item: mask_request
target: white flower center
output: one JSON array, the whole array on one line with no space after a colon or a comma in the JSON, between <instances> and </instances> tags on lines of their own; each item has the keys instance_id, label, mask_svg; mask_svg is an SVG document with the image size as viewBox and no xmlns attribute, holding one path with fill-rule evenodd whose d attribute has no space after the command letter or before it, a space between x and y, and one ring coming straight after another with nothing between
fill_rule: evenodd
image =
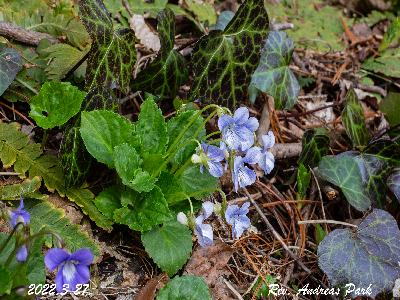
<instances>
[{"instance_id":1,"label":"white flower center","mask_svg":"<svg viewBox=\"0 0 400 300\"><path fill-rule=\"evenodd\" d=\"M65 281L69 282L75 277L76 271L75 263L73 261L69 261L67 262L66 262L63 268L63 274L62 272L64 279L65 277Z\"/></svg>"}]
</instances>

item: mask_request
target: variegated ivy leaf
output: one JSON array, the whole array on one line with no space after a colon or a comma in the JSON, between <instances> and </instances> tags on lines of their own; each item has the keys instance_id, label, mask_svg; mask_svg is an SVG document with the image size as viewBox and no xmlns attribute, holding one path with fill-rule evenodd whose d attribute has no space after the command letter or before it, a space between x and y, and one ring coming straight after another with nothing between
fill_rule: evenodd
<instances>
[{"instance_id":1,"label":"variegated ivy leaf","mask_svg":"<svg viewBox=\"0 0 400 300\"><path fill-rule=\"evenodd\" d=\"M294 42L289 38L285 32L279 31L272 31L269 34L264 46L259 65L252 76L249 90L250 96L250 100L253 104L259 91L265 92L271 95L275 100L276 107L289 109L292 108L295 103L300 90L300 86L294 74L290 69L289 66L294 49Z\"/></svg>"},{"instance_id":2,"label":"variegated ivy leaf","mask_svg":"<svg viewBox=\"0 0 400 300\"><path fill-rule=\"evenodd\" d=\"M135 36L133 32L128 28L114 28L112 20L109 13L101 0L82 0L79 2L80 16L92 40L92 44L88 56L86 74L86 86L88 93L82 105L82 110L88 110L114 108L116 104L113 94L113 90L117 88L123 92L127 92L129 88L134 66L136 61ZM71 126L65 132L63 141L61 145L62 163L67 186L77 185L82 182L88 171L90 166L90 158L78 133L80 115Z\"/></svg>"},{"instance_id":3,"label":"variegated ivy leaf","mask_svg":"<svg viewBox=\"0 0 400 300\"><path fill-rule=\"evenodd\" d=\"M188 79L188 71L184 57L180 53L173 49L175 36L175 16L171 9L167 8L158 14L158 24L157 28L160 36L161 48L159 54L149 66L140 72L133 83L132 89L146 91L164 98L168 97L173 98L175 97L179 87Z\"/></svg>"},{"instance_id":4,"label":"variegated ivy leaf","mask_svg":"<svg viewBox=\"0 0 400 300\"><path fill-rule=\"evenodd\" d=\"M4 48L0 50L0 94L1 96L4 92L12 82L22 67L22 61L21 57L17 51L11 48Z\"/></svg>"},{"instance_id":5,"label":"variegated ivy leaf","mask_svg":"<svg viewBox=\"0 0 400 300\"><path fill-rule=\"evenodd\" d=\"M389 177L387 183L389 188L393 193L396 197L399 202L400 202L400 169L396 169Z\"/></svg>"},{"instance_id":6,"label":"variegated ivy leaf","mask_svg":"<svg viewBox=\"0 0 400 300\"><path fill-rule=\"evenodd\" d=\"M302 142L302 151L299 158L298 163L313 168L318 165L322 157L328 153L330 141L329 137L327 134L327 130L323 128L319 128L315 129L306 131L303 137Z\"/></svg>"},{"instance_id":7,"label":"variegated ivy leaf","mask_svg":"<svg viewBox=\"0 0 400 300\"><path fill-rule=\"evenodd\" d=\"M359 101L354 89L350 89L346 96L345 103L345 107L342 113L342 121L346 131L351 140L354 147L361 147L366 146L370 137L366 126L362 104Z\"/></svg>"},{"instance_id":8,"label":"variegated ivy leaf","mask_svg":"<svg viewBox=\"0 0 400 300\"><path fill-rule=\"evenodd\" d=\"M105 87L110 90L117 88L123 91L128 92L129 85L136 59L135 36L133 32L128 28L115 29L112 20L108 11L101 0L82 0L79 2L80 16L92 40L92 45L88 57L88 62L86 74L86 87L89 91L97 86Z\"/></svg>"},{"instance_id":9,"label":"variegated ivy leaf","mask_svg":"<svg viewBox=\"0 0 400 300\"><path fill-rule=\"evenodd\" d=\"M337 286L345 284L352 283L357 287L362 287L366 288L371 285L370 289L371 293L369 296L374 300L376 295L382 292L388 292L392 290L395 280L400 277L399 256L400 258L400 232L396 221L387 211L376 209L362 221L356 230L344 229L337 229L330 233L318 246L318 262L320 267L327 275L332 286ZM353 291L352 297L356 296Z\"/></svg>"},{"instance_id":10,"label":"variegated ivy leaf","mask_svg":"<svg viewBox=\"0 0 400 300\"><path fill-rule=\"evenodd\" d=\"M190 94L191 100L199 100L206 103L217 103L232 108L237 107L240 101L245 100L252 73L256 69L260 59L261 53L261 48L267 36L269 24L268 16L264 5L264 1L256 0L246 0L240 7L235 16L227 26L224 31L215 30L211 31L209 35L204 36L199 40L194 49L192 59L192 73L194 80Z\"/></svg>"},{"instance_id":11,"label":"variegated ivy leaf","mask_svg":"<svg viewBox=\"0 0 400 300\"><path fill-rule=\"evenodd\" d=\"M318 166L318 173L323 179L337 186L341 189L347 200L353 207L360 211L366 211L371 205L371 200L369 196L365 191L364 187L363 178L360 171L358 162L351 156L346 154L337 155L337 156L324 156Z\"/></svg>"}]
</instances>

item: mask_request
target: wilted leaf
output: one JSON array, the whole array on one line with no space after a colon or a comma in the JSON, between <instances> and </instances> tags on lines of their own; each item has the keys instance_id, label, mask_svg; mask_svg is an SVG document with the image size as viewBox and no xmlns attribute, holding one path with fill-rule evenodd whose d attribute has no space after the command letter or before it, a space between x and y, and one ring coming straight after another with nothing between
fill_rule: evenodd
<instances>
[{"instance_id":1,"label":"wilted leaf","mask_svg":"<svg viewBox=\"0 0 400 300\"><path fill-rule=\"evenodd\" d=\"M363 108L361 104L358 99L354 89L350 89L346 96L345 103L345 107L342 113L342 121L347 133L351 140L354 147L361 147L366 146L370 137L366 125L365 121Z\"/></svg>"},{"instance_id":2,"label":"wilted leaf","mask_svg":"<svg viewBox=\"0 0 400 300\"><path fill-rule=\"evenodd\" d=\"M398 112L398 110L400 106L400 93L390 92L389 92L386 98L382 100L379 104L379 106L380 110L384 113L385 117L391 126L393 127L400 124L400 115Z\"/></svg>"},{"instance_id":3,"label":"wilted leaf","mask_svg":"<svg viewBox=\"0 0 400 300\"><path fill-rule=\"evenodd\" d=\"M261 48L267 35L269 23L268 16L264 5L264 1L254 0L246 0L240 7L235 16L227 26L224 31L211 31L210 34L201 38L196 45L193 51L192 62L192 73L194 80L190 94L191 100L199 100L206 103L216 103L233 108L238 106L239 102L245 100L252 73L256 68L261 56Z\"/></svg>"},{"instance_id":4,"label":"wilted leaf","mask_svg":"<svg viewBox=\"0 0 400 300\"><path fill-rule=\"evenodd\" d=\"M400 268L398 262L400 255L400 232L396 221L390 214L385 211L376 209L361 222L356 231L348 229L337 229L332 232L319 244L318 251L318 261L321 268L327 275L332 286L338 286L342 284L352 283L357 287L367 287L371 284L371 298L375 298L375 296L381 292L389 292L393 287L395 281L400 275ZM352 297L356 296L353 291Z\"/></svg>"},{"instance_id":5,"label":"wilted leaf","mask_svg":"<svg viewBox=\"0 0 400 300\"><path fill-rule=\"evenodd\" d=\"M150 231L142 233L142 240L144 247L156 264L160 267L162 271L167 272L169 276L172 276L181 269L188 259L192 250L192 234L188 227L177 222L176 220L165 224L160 227L156 227Z\"/></svg>"},{"instance_id":6,"label":"wilted leaf","mask_svg":"<svg viewBox=\"0 0 400 300\"><path fill-rule=\"evenodd\" d=\"M133 83L132 89L150 92L163 98L174 98L179 88L188 78L188 71L185 59L180 53L173 49L174 48L175 30L175 17L173 12L168 8L158 13L158 24L157 28L159 33L161 44L160 52L153 62L146 68L139 73Z\"/></svg>"},{"instance_id":7,"label":"wilted leaf","mask_svg":"<svg viewBox=\"0 0 400 300\"><path fill-rule=\"evenodd\" d=\"M207 286L203 278L195 276L183 276L181 277L177 276L167 283L159 292L157 296L156 300L174 300L178 299L183 300L199 299L206 300L212 300L211 296Z\"/></svg>"},{"instance_id":8,"label":"wilted leaf","mask_svg":"<svg viewBox=\"0 0 400 300\"><path fill-rule=\"evenodd\" d=\"M145 47L152 50L157 51L159 51L161 46L159 37L158 36L147 24L145 20L144 16L138 14L134 14L129 20L130 27L134 30L136 36Z\"/></svg>"},{"instance_id":9,"label":"wilted leaf","mask_svg":"<svg viewBox=\"0 0 400 300\"><path fill-rule=\"evenodd\" d=\"M393 193L396 197L399 202L400 202L400 170L398 169L397 169L390 175L387 181L387 184L389 188Z\"/></svg>"},{"instance_id":10,"label":"wilted leaf","mask_svg":"<svg viewBox=\"0 0 400 300\"><path fill-rule=\"evenodd\" d=\"M31 102L29 103L31 108L30 117L34 119L39 126L45 129L48 129L63 125L71 118L79 112L86 93L79 90L77 87L73 86L68 82L46 82L42 87L38 95L32 98Z\"/></svg>"},{"instance_id":11,"label":"wilted leaf","mask_svg":"<svg viewBox=\"0 0 400 300\"><path fill-rule=\"evenodd\" d=\"M295 75L290 69L289 66L294 48L294 42L289 38L285 32L279 31L271 31L269 34L264 46L259 65L252 76L250 86L250 100L253 104L257 95L257 90L265 92L274 97L276 106L278 108L284 108L288 109L292 108L296 101L300 91L300 87Z\"/></svg>"},{"instance_id":12,"label":"wilted leaf","mask_svg":"<svg viewBox=\"0 0 400 300\"><path fill-rule=\"evenodd\" d=\"M380 57L374 58L369 58L363 63L362 68L377 73L381 73L387 76L392 77L400 78L400 51L397 49L388 49L380 53Z\"/></svg>"},{"instance_id":13,"label":"wilted leaf","mask_svg":"<svg viewBox=\"0 0 400 300\"><path fill-rule=\"evenodd\" d=\"M304 133L302 141L302 151L298 160L298 164L304 164L304 166L308 166L312 168L318 165L322 157L328 153L330 141L329 137L326 132L328 131L323 128L316 128L318 129L309 130Z\"/></svg>"},{"instance_id":14,"label":"wilted leaf","mask_svg":"<svg viewBox=\"0 0 400 300\"><path fill-rule=\"evenodd\" d=\"M4 48L0 50L0 95L2 95L12 82L22 67L22 60L20 54L15 50L11 48Z\"/></svg>"},{"instance_id":15,"label":"wilted leaf","mask_svg":"<svg viewBox=\"0 0 400 300\"><path fill-rule=\"evenodd\" d=\"M134 140L134 135L135 129L132 123L127 119L113 112L105 110L96 110L98 111L82 112L82 116L80 132L87 150L97 160L105 164L111 168L114 166L114 161L113 152L115 147L124 143L132 143Z\"/></svg>"},{"instance_id":16,"label":"wilted leaf","mask_svg":"<svg viewBox=\"0 0 400 300\"><path fill-rule=\"evenodd\" d=\"M363 211L367 210L371 205L371 201L368 194L365 193L363 179L361 175L357 161L353 157L346 155L340 155L336 156L324 156L319 164L318 172L325 180L340 187L348 202L358 210Z\"/></svg>"}]
</instances>

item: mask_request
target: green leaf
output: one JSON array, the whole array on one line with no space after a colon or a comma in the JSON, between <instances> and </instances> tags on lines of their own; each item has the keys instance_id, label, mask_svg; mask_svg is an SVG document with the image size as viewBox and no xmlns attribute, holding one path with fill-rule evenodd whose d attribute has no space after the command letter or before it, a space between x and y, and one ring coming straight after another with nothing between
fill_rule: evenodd
<instances>
[{"instance_id":1,"label":"green leaf","mask_svg":"<svg viewBox=\"0 0 400 300\"><path fill-rule=\"evenodd\" d=\"M3 266L0 265L0 295L9 294L11 290L12 286L12 280L11 275L8 269L7 269Z\"/></svg>"},{"instance_id":2,"label":"green leaf","mask_svg":"<svg viewBox=\"0 0 400 300\"><path fill-rule=\"evenodd\" d=\"M254 0L246 0L240 7L235 16L227 26L224 31L213 31L200 39L193 50L192 62L192 75L194 80L190 94L191 100L199 100L205 103L216 103L232 108L237 107L240 101L245 99L247 94L247 90L252 74L257 67L261 53L261 48L267 36L269 24L268 16L264 5L264 1Z\"/></svg>"},{"instance_id":3,"label":"green leaf","mask_svg":"<svg viewBox=\"0 0 400 300\"><path fill-rule=\"evenodd\" d=\"M337 229L330 233L318 246L318 263L320 267L327 275L332 286L340 286L348 283L352 283L357 287L367 287L371 285L369 297L375 299L376 295L382 292L390 292L393 288L396 279L400 277L400 268L398 262L400 255L400 232L396 220L387 212L383 210L375 209L361 223L356 230L344 229ZM357 296L354 291L348 297L354 298Z\"/></svg>"},{"instance_id":4,"label":"green leaf","mask_svg":"<svg viewBox=\"0 0 400 300\"><path fill-rule=\"evenodd\" d=\"M204 198L212 194L217 188L219 182L218 178L213 177L207 172L201 173L198 165L192 165L186 169L178 179L184 193L189 197L194 197L198 199Z\"/></svg>"},{"instance_id":5,"label":"green leaf","mask_svg":"<svg viewBox=\"0 0 400 300\"><path fill-rule=\"evenodd\" d=\"M117 186L113 186L107 188L100 193L95 199L95 204L96 206L102 214L106 216L108 219L113 220L113 215L115 210L119 208L121 208L121 199L120 201L121 193L121 188Z\"/></svg>"},{"instance_id":6,"label":"green leaf","mask_svg":"<svg viewBox=\"0 0 400 300\"><path fill-rule=\"evenodd\" d=\"M135 129L133 124L127 119L113 112L105 110L96 110L89 112L82 112L81 117L81 126L80 130L81 136L88 151L96 160L105 164L111 168L114 166L113 152L115 147L124 143L132 144L134 139Z\"/></svg>"},{"instance_id":7,"label":"green leaf","mask_svg":"<svg viewBox=\"0 0 400 300\"><path fill-rule=\"evenodd\" d=\"M28 210L31 215L31 220L30 224L33 235L34 234L45 228L59 235L66 244L67 249L72 252L82 248L90 248L97 257L100 253L99 248L87 234L87 233L83 231L79 225L72 224L67 217L66 219L64 210L55 207L51 204L47 202L43 202L34 206Z\"/></svg>"},{"instance_id":8,"label":"green leaf","mask_svg":"<svg viewBox=\"0 0 400 300\"><path fill-rule=\"evenodd\" d=\"M400 19L398 16L396 19L392 21L386 32L379 48L379 51L382 51L386 49L394 42L398 41L400 38Z\"/></svg>"},{"instance_id":9,"label":"green leaf","mask_svg":"<svg viewBox=\"0 0 400 300\"><path fill-rule=\"evenodd\" d=\"M276 108L282 108L291 109L296 102L300 90L300 86L294 74L289 67L294 49L294 42L289 38L285 32L279 31L271 31L269 34L264 46L259 65L252 76L250 86L250 90L251 92L253 87L272 96L275 100ZM257 94L250 94L250 101L254 104Z\"/></svg>"},{"instance_id":10,"label":"green leaf","mask_svg":"<svg viewBox=\"0 0 400 300\"><path fill-rule=\"evenodd\" d=\"M162 98L173 98L175 97L180 86L186 82L188 78L188 70L185 59L180 53L174 50L175 28L175 17L173 12L168 8L159 13L157 18L158 22L157 28L160 36L161 48L156 58L144 69L139 73L133 83L132 88L134 90L139 90L152 93Z\"/></svg>"},{"instance_id":11,"label":"green leaf","mask_svg":"<svg viewBox=\"0 0 400 300\"><path fill-rule=\"evenodd\" d=\"M324 156L319 164L318 172L324 179L340 188L348 201L353 207L360 211L366 211L371 205L371 201L368 193L365 193L364 188L363 179L360 173L358 162L353 157L345 155L340 155L336 156Z\"/></svg>"},{"instance_id":12,"label":"green leaf","mask_svg":"<svg viewBox=\"0 0 400 300\"><path fill-rule=\"evenodd\" d=\"M212 4L205 2L199 2L195 0L185 0L185 4L187 5L188 10L192 12L196 17L197 20L201 22L207 22L209 26L210 25L214 25L217 21L217 15L214 8Z\"/></svg>"},{"instance_id":13,"label":"green leaf","mask_svg":"<svg viewBox=\"0 0 400 300\"><path fill-rule=\"evenodd\" d=\"M400 106L400 93L390 92L389 92L386 98L382 100L379 104L379 108L385 116L385 117L391 126L392 127L393 127L400 124L400 115L397 110Z\"/></svg>"},{"instance_id":14,"label":"green leaf","mask_svg":"<svg viewBox=\"0 0 400 300\"><path fill-rule=\"evenodd\" d=\"M317 245L318 245L323 241L327 234L320 224L315 224L315 240Z\"/></svg>"},{"instance_id":15,"label":"green leaf","mask_svg":"<svg viewBox=\"0 0 400 300\"><path fill-rule=\"evenodd\" d=\"M188 142L193 139L201 140L205 135L204 121L202 117L198 111L190 110L179 114L175 117L169 120L167 124L167 130L169 138L169 144L168 149L174 146L175 149L178 148L176 154L173 159L173 162L176 167L178 167L186 162L190 158L194 151L197 146L196 142L190 143ZM175 142L179 137L179 142L177 145Z\"/></svg>"},{"instance_id":16,"label":"green leaf","mask_svg":"<svg viewBox=\"0 0 400 300\"><path fill-rule=\"evenodd\" d=\"M156 300L173 300L177 299L182 300L212 300L210 292L206 283L202 277L188 275L183 277L176 276L165 285L159 292L157 296Z\"/></svg>"},{"instance_id":17,"label":"green leaf","mask_svg":"<svg viewBox=\"0 0 400 300\"><path fill-rule=\"evenodd\" d=\"M154 17L161 11L165 8L168 2L168 0L156 0L149 2L145 0L128 0L129 5L133 13L138 14L142 14L149 13L151 17Z\"/></svg>"},{"instance_id":18,"label":"green leaf","mask_svg":"<svg viewBox=\"0 0 400 300\"><path fill-rule=\"evenodd\" d=\"M115 222L129 226L132 230L141 231L146 231L150 230L155 226L169 220L171 216L167 203L161 191L158 187L154 187L149 193L139 193L132 191L128 192L131 194L122 203L123 207L114 211L114 218Z\"/></svg>"},{"instance_id":19,"label":"green leaf","mask_svg":"<svg viewBox=\"0 0 400 300\"><path fill-rule=\"evenodd\" d=\"M169 276L172 276L180 270L187 261L192 250L192 235L188 227L181 224L175 221L164 224L160 227L156 227L150 231L142 233L142 237L141 238L146 251L154 261L160 267L162 271L167 272Z\"/></svg>"},{"instance_id":20,"label":"green leaf","mask_svg":"<svg viewBox=\"0 0 400 300\"><path fill-rule=\"evenodd\" d=\"M100 227L106 229L110 229L111 223L97 209L93 202L94 197L91 192L83 188L76 188L66 189L64 184L65 182L63 174L58 164L59 160L56 156L46 154L42 155L42 151L39 144L29 144L29 139L27 135L19 131L20 124L14 123L8 124L0 122L0 159L4 166L11 167L15 162L15 170L23 175L29 171L29 176L32 180L36 175L42 177L47 189L51 192L56 189L60 195L66 195L70 200L75 202L81 207L83 212L89 216Z\"/></svg>"},{"instance_id":21,"label":"green leaf","mask_svg":"<svg viewBox=\"0 0 400 300\"><path fill-rule=\"evenodd\" d=\"M327 134L327 130L323 128L318 128L316 129L308 130L304 133L302 141L302 151L298 160L298 164L303 164L308 167L313 168L318 165L322 157L328 153L330 141L329 137Z\"/></svg>"},{"instance_id":22,"label":"green leaf","mask_svg":"<svg viewBox=\"0 0 400 300\"><path fill-rule=\"evenodd\" d=\"M7 185L0 185L0 200L15 200L20 199L21 195L28 198L44 198L44 196L34 193L39 189L41 185L41 177L34 177L31 179L25 179L22 183Z\"/></svg>"},{"instance_id":23,"label":"green leaf","mask_svg":"<svg viewBox=\"0 0 400 300\"><path fill-rule=\"evenodd\" d=\"M307 190L309 186L311 178L311 172L302 164L300 164L298 169L297 176L297 188L298 194L297 192L298 199L304 199L306 195Z\"/></svg>"},{"instance_id":24,"label":"green leaf","mask_svg":"<svg viewBox=\"0 0 400 300\"><path fill-rule=\"evenodd\" d=\"M155 185L156 179L152 178L148 172L142 170L141 166L143 161L140 156L135 149L127 144L122 144L114 148L114 152L113 154L115 167L118 174L121 178L123 183L129 187L139 192L148 192L152 190Z\"/></svg>"},{"instance_id":25,"label":"green leaf","mask_svg":"<svg viewBox=\"0 0 400 300\"><path fill-rule=\"evenodd\" d=\"M11 48L0 48L0 95L2 95L12 82L22 67L22 60L20 54L15 50Z\"/></svg>"},{"instance_id":26,"label":"green leaf","mask_svg":"<svg viewBox=\"0 0 400 300\"><path fill-rule=\"evenodd\" d=\"M107 89L111 90L116 86L124 92L128 92L131 78L136 60L135 37L133 31L128 28L115 29L109 13L101 0L83 0L79 2L80 16L92 40L92 45L88 55L86 78L86 86L89 91L94 88L98 88L98 90ZM89 103L93 99L88 99Z\"/></svg>"},{"instance_id":27,"label":"green leaf","mask_svg":"<svg viewBox=\"0 0 400 300\"><path fill-rule=\"evenodd\" d=\"M46 56L49 62L45 70L49 79L54 80L62 80L67 74L86 54L88 50L81 51L67 44L56 44L50 46L43 50L43 52ZM85 73L86 69L86 63L78 67L78 68L74 73L76 77L83 77Z\"/></svg>"},{"instance_id":28,"label":"green leaf","mask_svg":"<svg viewBox=\"0 0 400 300\"><path fill-rule=\"evenodd\" d=\"M168 143L167 127L161 110L159 109L152 96L148 96L144 102L141 106L140 111L138 122L136 124L136 129L137 135L140 139L141 152L144 153L159 154L163 154Z\"/></svg>"},{"instance_id":29,"label":"green leaf","mask_svg":"<svg viewBox=\"0 0 400 300\"><path fill-rule=\"evenodd\" d=\"M350 89L346 96L345 103L345 107L342 113L342 121L346 131L351 140L354 147L361 147L366 146L370 137L366 125L365 121L363 108L361 104L358 99L354 89Z\"/></svg>"},{"instance_id":30,"label":"green leaf","mask_svg":"<svg viewBox=\"0 0 400 300\"><path fill-rule=\"evenodd\" d=\"M363 69L377 73L380 73L390 77L400 78L400 54L398 49L388 49L380 53L379 57L367 59L362 65Z\"/></svg>"},{"instance_id":31,"label":"green leaf","mask_svg":"<svg viewBox=\"0 0 400 300\"><path fill-rule=\"evenodd\" d=\"M177 177L176 176L172 176L171 173L167 172L161 172L161 173L156 184L162 191L166 200L167 201L169 205L179 202L183 200L187 200L187 197L183 190Z\"/></svg>"},{"instance_id":32,"label":"green leaf","mask_svg":"<svg viewBox=\"0 0 400 300\"><path fill-rule=\"evenodd\" d=\"M86 93L81 91L76 87L72 86L69 82L46 82L42 87L39 94L32 98L30 105L31 108L30 117L34 119L39 126L45 129L48 129L63 125L71 118L79 112Z\"/></svg>"}]
</instances>

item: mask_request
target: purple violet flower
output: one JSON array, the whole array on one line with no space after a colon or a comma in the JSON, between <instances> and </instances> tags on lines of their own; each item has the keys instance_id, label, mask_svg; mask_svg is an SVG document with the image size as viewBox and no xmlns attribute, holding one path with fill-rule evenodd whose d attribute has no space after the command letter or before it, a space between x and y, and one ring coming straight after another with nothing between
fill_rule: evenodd
<instances>
[{"instance_id":1,"label":"purple violet flower","mask_svg":"<svg viewBox=\"0 0 400 300\"><path fill-rule=\"evenodd\" d=\"M245 151L251 147L254 143L254 133L258 128L259 124L257 119L253 117L249 117L249 110L245 107L239 107L235 112L233 117L225 114L221 115L218 121L218 126L222 134L222 138L225 142L230 150L234 150Z\"/></svg>"},{"instance_id":2,"label":"purple violet flower","mask_svg":"<svg viewBox=\"0 0 400 300\"><path fill-rule=\"evenodd\" d=\"M217 147L203 143L201 143L201 149L197 149L197 153L192 156L192 162L195 163L200 164L200 170L203 174L205 165L211 175L218 178L222 176L224 172L221 161L225 159L224 151Z\"/></svg>"},{"instance_id":3,"label":"purple violet flower","mask_svg":"<svg viewBox=\"0 0 400 300\"><path fill-rule=\"evenodd\" d=\"M22 195L20 199L20 204L18 208L15 210L11 212L11 218L10 223L13 228L19 223L21 222L25 225L29 224L30 220L30 215L28 211L24 210L24 205Z\"/></svg>"},{"instance_id":4,"label":"purple violet flower","mask_svg":"<svg viewBox=\"0 0 400 300\"><path fill-rule=\"evenodd\" d=\"M63 290L63 285L68 284L67 288L70 292L76 290L76 284L88 284L90 277L89 267L94 258L91 250L85 248L77 250L77 251L71 254L65 250L60 248L53 248L46 253L45 260L46 267L52 272L58 267L58 271L55 280L57 292L61 293Z\"/></svg>"},{"instance_id":5,"label":"purple violet flower","mask_svg":"<svg viewBox=\"0 0 400 300\"><path fill-rule=\"evenodd\" d=\"M255 164L259 162L261 157L261 149L258 147L249 148L247 152L245 156L246 157L236 156L234 160L234 167L232 173L232 178L234 183L235 191L237 192L239 188L242 188L252 184L256 181L256 175L255 171L247 167L245 164Z\"/></svg>"},{"instance_id":6,"label":"purple violet flower","mask_svg":"<svg viewBox=\"0 0 400 300\"><path fill-rule=\"evenodd\" d=\"M16 260L19 262L25 262L27 258L28 254L28 250L26 245L22 245L18 250L16 254Z\"/></svg>"},{"instance_id":7,"label":"purple violet flower","mask_svg":"<svg viewBox=\"0 0 400 300\"><path fill-rule=\"evenodd\" d=\"M250 219L246 216L249 211L250 202L246 202L240 207L237 205L229 205L225 213L225 217L228 224L232 225L232 235L233 239L239 239L245 230L249 228L251 224Z\"/></svg>"},{"instance_id":8,"label":"purple violet flower","mask_svg":"<svg viewBox=\"0 0 400 300\"><path fill-rule=\"evenodd\" d=\"M263 145L263 149L260 156L259 161L258 163L260 167L265 173L267 175L272 172L275 163L275 159L273 155L269 150L275 145L275 137L272 131L269 131L267 134L262 136Z\"/></svg>"},{"instance_id":9,"label":"purple violet flower","mask_svg":"<svg viewBox=\"0 0 400 300\"><path fill-rule=\"evenodd\" d=\"M200 246L204 247L209 246L213 244L213 230L211 225L209 224L203 224L204 219L205 220L212 214L214 206L212 202L208 201L203 203L202 208L202 212L195 220L195 227L194 232L196 235L198 239Z\"/></svg>"}]
</instances>

